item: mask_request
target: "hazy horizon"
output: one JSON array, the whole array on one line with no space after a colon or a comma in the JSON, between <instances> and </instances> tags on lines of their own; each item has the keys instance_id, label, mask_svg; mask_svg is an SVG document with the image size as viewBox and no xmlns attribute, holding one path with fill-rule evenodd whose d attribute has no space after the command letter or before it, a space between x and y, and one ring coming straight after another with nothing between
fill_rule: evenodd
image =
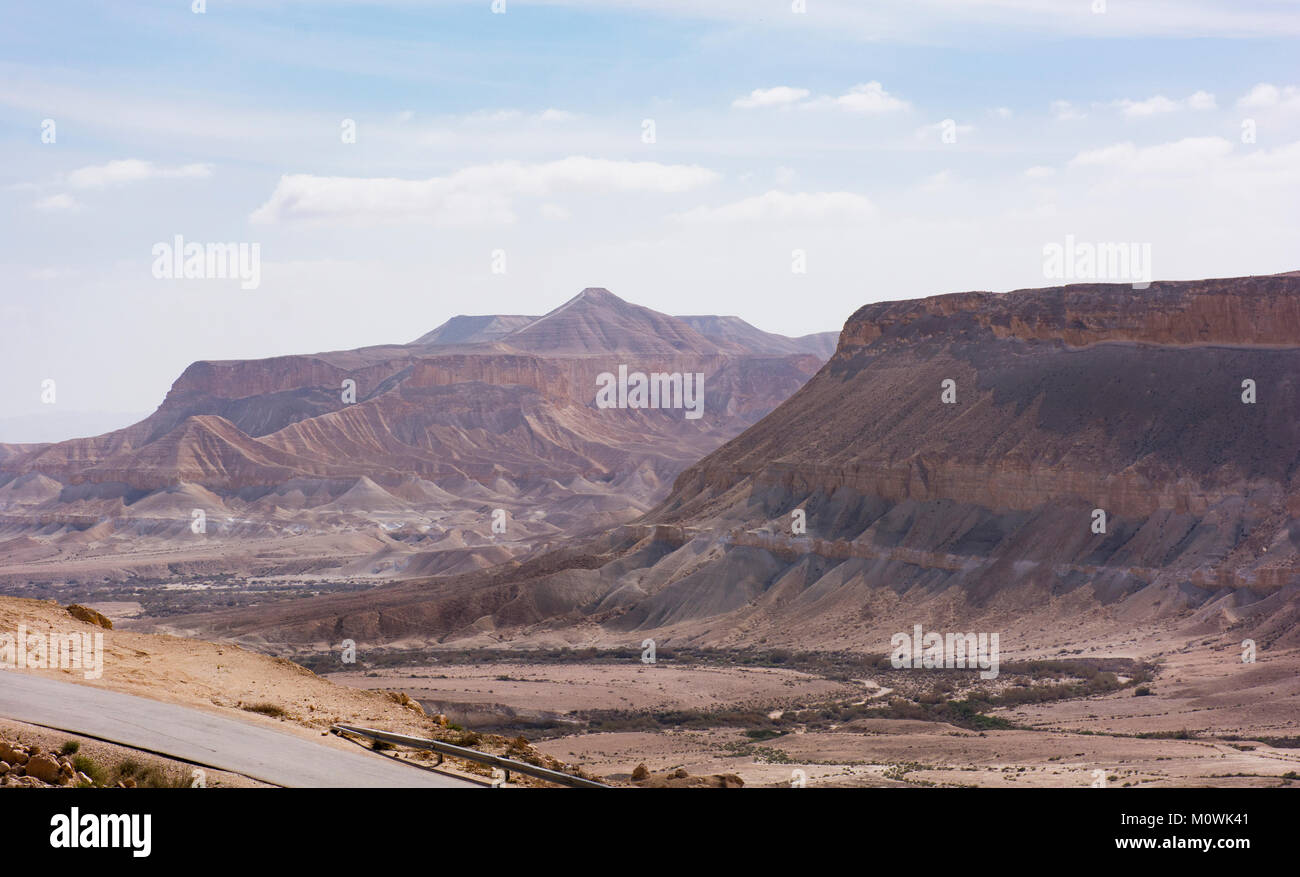
<instances>
[{"instance_id":1,"label":"hazy horizon","mask_svg":"<svg viewBox=\"0 0 1300 877\"><path fill-rule=\"evenodd\" d=\"M6 149L2 263L11 280L0 300L6 342L0 356L0 442L25 440L14 425L98 412L151 412L186 365L201 359L242 359L407 342L458 314L542 314L591 285L664 313L736 315L762 330L794 336L836 330L863 303L977 289L998 291L1058 284L1044 273L1044 247L1071 240L1145 245L1156 280L1236 276L1294 270L1300 158L1300 85L1291 50L1300 15L1292 0L1235 3L1110 2L1105 12L1037 0L858 4L819 0L797 14L789 3L510 1L501 15L487 3L211 3L198 15L184 2L91 7L70 15L43 8L6 8L13 25L1 34L0 139ZM234 279L157 279L154 247L182 241L258 245L256 288ZM41 402L44 380L57 385L55 406Z\"/></svg>"}]
</instances>

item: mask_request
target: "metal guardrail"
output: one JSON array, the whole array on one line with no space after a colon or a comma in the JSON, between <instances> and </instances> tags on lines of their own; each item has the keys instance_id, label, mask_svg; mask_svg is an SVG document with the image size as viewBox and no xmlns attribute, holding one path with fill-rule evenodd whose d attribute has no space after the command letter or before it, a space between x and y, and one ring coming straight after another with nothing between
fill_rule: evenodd
<instances>
[{"instance_id":1,"label":"metal guardrail","mask_svg":"<svg viewBox=\"0 0 1300 877\"><path fill-rule=\"evenodd\" d=\"M407 747L430 750L439 754L441 763L441 756L449 756L501 768L505 771L505 782L509 781L511 771L568 786L582 788L612 788L606 784L514 760L443 742L343 724L334 724L331 729L335 733L346 733Z\"/></svg>"}]
</instances>

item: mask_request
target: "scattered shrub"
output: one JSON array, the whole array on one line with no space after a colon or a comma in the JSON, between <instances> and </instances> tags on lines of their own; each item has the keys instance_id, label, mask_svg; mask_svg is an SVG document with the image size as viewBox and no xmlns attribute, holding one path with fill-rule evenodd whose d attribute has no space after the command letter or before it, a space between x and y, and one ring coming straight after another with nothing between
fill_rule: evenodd
<instances>
[{"instance_id":1,"label":"scattered shrub","mask_svg":"<svg viewBox=\"0 0 1300 877\"><path fill-rule=\"evenodd\" d=\"M107 772L98 764L91 759L83 755L78 755L71 759L75 770L88 776L97 785L106 785L108 778Z\"/></svg>"},{"instance_id":2,"label":"scattered shrub","mask_svg":"<svg viewBox=\"0 0 1300 877\"><path fill-rule=\"evenodd\" d=\"M275 718L284 718L288 713L281 707L273 703L267 702L242 705L243 710L257 713Z\"/></svg>"}]
</instances>

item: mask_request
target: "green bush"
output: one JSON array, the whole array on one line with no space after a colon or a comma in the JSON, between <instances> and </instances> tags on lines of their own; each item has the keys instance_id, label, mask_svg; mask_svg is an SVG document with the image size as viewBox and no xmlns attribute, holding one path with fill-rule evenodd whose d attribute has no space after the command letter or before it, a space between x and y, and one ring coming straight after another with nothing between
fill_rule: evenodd
<instances>
[{"instance_id":1,"label":"green bush","mask_svg":"<svg viewBox=\"0 0 1300 877\"><path fill-rule=\"evenodd\" d=\"M71 759L75 770L88 776L97 785L105 785L108 779L106 771L99 765L91 759L82 755L78 755Z\"/></svg>"}]
</instances>

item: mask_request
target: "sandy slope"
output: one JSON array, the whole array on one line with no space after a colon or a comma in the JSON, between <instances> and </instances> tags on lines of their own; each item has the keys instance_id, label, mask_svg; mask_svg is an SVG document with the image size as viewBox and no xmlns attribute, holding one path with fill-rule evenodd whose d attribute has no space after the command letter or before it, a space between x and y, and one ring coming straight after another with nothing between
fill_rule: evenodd
<instances>
[{"instance_id":1,"label":"sandy slope","mask_svg":"<svg viewBox=\"0 0 1300 877\"><path fill-rule=\"evenodd\" d=\"M566 768L562 760L547 758L527 744L487 735L468 740L397 691L369 690L335 684L288 660L249 651L234 645L171 636L104 629L74 618L56 602L0 596L0 631L15 637L21 626L29 634L103 634L103 676L89 679L83 669L33 669L0 671L32 674L214 712L229 718L301 736L341 750L356 752L356 744L327 733L332 724L345 723L426 738L433 737L561 770ZM454 775L484 777L490 775L489 767L448 759L444 769ZM275 719L244 707L270 705L285 712ZM523 785L546 785L525 776L511 781ZM429 753L409 753L410 758L422 762Z\"/></svg>"},{"instance_id":2,"label":"sandy slope","mask_svg":"<svg viewBox=\"0 0 1300 877\"><path fill-rule=\"evenodd\" d=\"M289 661L247 651L236 646L168 636L106 630L73 618L55 602L0 596L0 631L13 635L21 624L31 633L102 633L105 653L103 676L88 680L82 670L62 669L5 670L0 672L24 672L222 713L240 720L324 740L320 735L335 721L383 727L401 733L419 734L430 730L431 721L421 713L395 703L384 694L336 685ZM286 710L287 717L275 720L240 707L270 702Z\"/></svg>"}]
</instances>

